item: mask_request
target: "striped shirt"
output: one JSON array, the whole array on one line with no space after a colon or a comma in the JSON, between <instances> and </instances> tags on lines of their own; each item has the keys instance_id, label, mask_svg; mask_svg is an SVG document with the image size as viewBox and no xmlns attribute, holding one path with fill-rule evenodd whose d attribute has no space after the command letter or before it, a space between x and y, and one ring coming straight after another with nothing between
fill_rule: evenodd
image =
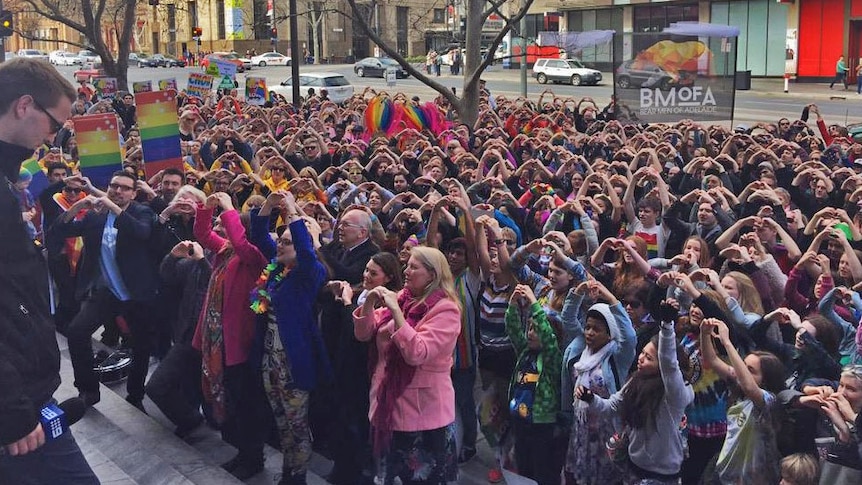
<instances>
[{"instance_id":1,"label":"striped shirt","mask_svg":"<svg viewBox=\"0 0 862 485\"><path fill-rule=\"evenodd\" d=\"M495 279L492 274L484 286L479 298L479 331L482 346L495 349L510 348L511 344L505 328L505 314L508 307L508 301L514 286L512 284L500 287L496 285Z\"/></svg>"}]
</instances>

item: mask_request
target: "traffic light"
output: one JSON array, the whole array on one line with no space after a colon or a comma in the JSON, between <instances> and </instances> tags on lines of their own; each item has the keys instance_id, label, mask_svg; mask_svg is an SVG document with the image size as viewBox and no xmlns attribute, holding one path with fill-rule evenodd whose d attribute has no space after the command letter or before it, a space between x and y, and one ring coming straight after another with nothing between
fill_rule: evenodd
<instances>
[{"instance_id":1,"label":"traffic light","mask_svg":"<svg viewBox=\"0 0 862 485\"><path fill-rule=\"evenodd\" d=\"M13 35L13 12L7 11L0 11L0 37L8 37Z\"/></svg>"},{"instance_id":2,"label":"traffic light","mask_svg":"<svg viewBox=\"0 0 862 485\"><path fill-rule=\"evenodd\" d=\"M193 36L194 38L198 38L199 39L202 35L202 28L200 27L193 27L193 32L192 30Z\"/></svg>"},{"instance_id":3,"label":"traffic light","mask_svg":"<svg viewBox=\"0 0 862 485\"><path fill-rule=\"evenodd\" d=\"M271 30L271 39L277 39L278 37L278 35L277 28L273 27Z\"/></svg>"}]
</instances>

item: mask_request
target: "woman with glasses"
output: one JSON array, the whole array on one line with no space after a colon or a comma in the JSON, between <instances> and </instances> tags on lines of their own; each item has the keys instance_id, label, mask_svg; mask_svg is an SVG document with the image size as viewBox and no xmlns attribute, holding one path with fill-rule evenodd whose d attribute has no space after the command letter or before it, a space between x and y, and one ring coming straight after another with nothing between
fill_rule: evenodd
<instances>
[{"instance_id":1,"label":"woman with glasses","mask_svg":"<svg viewBox=\"0 0 862 485\"><path fill-rule=\"evenodd\" d=\"M282 485L298 485L306 483L306 474L312 451L308 417L309 395L316 385L321 374L330 372L325 349L318 329L314 302L327 277L327 271L315 252L315 242L320 233L316 224L307 224L290 192L280 191L270 195L258 213L252 215L251 240L270 262L263 270L251 295L251 308L257 315L257 341L263 351L255 362L260 368L266 393L280 436L283 458ZM282 210L288 228L275 241L270 235L270 218L275 208Z\"/></svg>"}]
</instances>

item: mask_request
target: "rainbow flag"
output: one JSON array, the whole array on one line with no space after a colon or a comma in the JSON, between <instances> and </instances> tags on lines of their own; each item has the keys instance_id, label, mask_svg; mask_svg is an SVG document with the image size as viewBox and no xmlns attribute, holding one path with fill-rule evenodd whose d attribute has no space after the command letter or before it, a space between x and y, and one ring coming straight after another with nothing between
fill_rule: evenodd
<instances>
[{"instance_id":1,"label":"rainbow flag","mask_svg":"<svg viewBox=\"0 0 862 485\"><path fill-rule=\"evenodd\" d=\"M79 147L80 168L83 175L88 176L95 187L106 188L114 172L122 169L122 162L123 158L121 154L117 117L113 112L109 114L97 114L78 117L73 118L75 132Z\"/></svg>"},{"instance_id":2,"label":"rainbow flag","mask_svg":"<svg viewBox=\"0 0 862 485\"><path fill-rule=\"evenodd\" d=\"M155 91L136 94L137 118L141 139L146 175L150 177L161 170L171 167L183 170L183 166L178 121L177 107L175 94L167 91Z\"/></svg>"},{"instance_id":3,"label":"rainbow flag","mask_svg":"<svg viewBox=\"0 0 862 485\"><path fill-rule=\"evenodd\" d=\"M39 195L48 185L47 177L45 171L40 163L39 164L41 148L34 153L34 156L23 161L21 167L27 169L32 175L32 180L28 188L33 195L38 198Z\"/></svg>"}]
</instances>

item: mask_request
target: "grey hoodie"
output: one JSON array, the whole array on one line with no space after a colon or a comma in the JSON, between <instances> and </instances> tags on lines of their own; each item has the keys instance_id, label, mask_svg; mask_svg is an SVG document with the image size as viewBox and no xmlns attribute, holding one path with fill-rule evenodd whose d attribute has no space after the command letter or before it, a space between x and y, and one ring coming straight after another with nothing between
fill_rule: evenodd
<instances>
[{"instance_id":1,"label":"grey hoodie","mask_svg":"<svg viewBox=\"0 0 862 485\"><path fill-rule=\"evenodd\" d=\"M686 407L693 401L694 393L691 386L685 382L678 365L674 330L672 324L662 323L658 348L659 367L664 385L664 398L658 409L658 413L654 418L656 429L629 429L629 457L634 464L644 470L665 475L673 475L679 472L684 458L683 443L679 428ZM622 402L622 389L605 399L596 396L590 404L602 413L615 413Z\"/></svg>"}]
</instances>

